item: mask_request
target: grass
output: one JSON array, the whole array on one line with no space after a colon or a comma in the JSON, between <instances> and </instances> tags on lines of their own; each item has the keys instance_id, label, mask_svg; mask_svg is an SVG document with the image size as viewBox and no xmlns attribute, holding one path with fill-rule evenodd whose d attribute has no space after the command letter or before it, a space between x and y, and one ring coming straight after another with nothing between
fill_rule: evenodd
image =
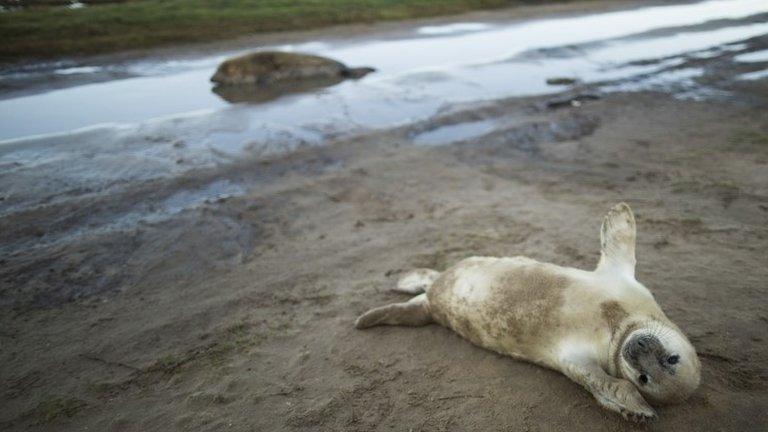
<instances>
[{"instance_id":1,"label":"grass","mask_svg":"<svg viewBox=\"0 0 768 432\"><path fill-rule=\"evenodd\" d=\"M512 0L164 0L84 1L89 6L72 10L61 5L69 2L62 0L22 0L23 9L0 13L0 63L8 64L23 61L109 53L183 43L194 43L236 37L255 33L315 28L339 24L394 20L459 13L479 9L497 8L514 4L553 2L545 0L516 1Z\"/></svg>"}]
</instances>

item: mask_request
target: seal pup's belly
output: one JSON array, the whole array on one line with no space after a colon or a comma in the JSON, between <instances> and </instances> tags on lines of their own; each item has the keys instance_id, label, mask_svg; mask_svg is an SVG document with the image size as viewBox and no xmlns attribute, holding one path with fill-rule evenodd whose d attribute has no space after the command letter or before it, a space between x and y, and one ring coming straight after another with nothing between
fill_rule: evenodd
<instances>
[{"instance_id":1,"label":"seal pup's belly","mask_svg":"<svg viewBox=\"0 0 768 432\"><path fill-rule=\"evenodd\" d=\"M474 257L463 260L444 272L427 291L429 310L433 318L442 325L450 328L477 345L504 354L525 359L551 367L555 367L558 345L568 331L567 315L560 310L566 300L565 292L575 279L564 268L523 257L504 258Z\"/></svg>"}]
</instances>

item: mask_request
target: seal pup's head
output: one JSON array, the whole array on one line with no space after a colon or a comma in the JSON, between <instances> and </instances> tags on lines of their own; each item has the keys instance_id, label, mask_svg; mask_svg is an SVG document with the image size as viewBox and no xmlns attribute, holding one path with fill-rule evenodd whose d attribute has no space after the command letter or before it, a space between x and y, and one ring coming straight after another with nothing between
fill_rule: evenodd
<instances>
[{"instance_id":1,"label":"seal pup's head","mask_svg":"<svg viewBox=\"0 0 768 432\"><path fill-rule=\"evenodd\" d=\"M634 384L643 395L653 402L660 403L672 403L684 400L694 392L700 381L700 364L694 348L681 331L664 317L652 315L639 320L631 318L624 324L622 333L615 333L618 339L615 354L617 372ZM596 271L602 273L611 279L631 284L647 295L647 300L654 301L650 292L635 279L635 264L636 222L631 208L625 203L620 203L612 208L604 218L601 233L601 257Z\"/></svg>"},{"instance_id":2,"label":"seal pup's head","mask_svg":"<svg viewBox=\"0 0 768 432\"><path fill-rule=\"evenodd\" d=\"M652 402L663 404L683 401L695 391L700 382L700 364L694 348L683 334L677 329L659 322L651 322L629 333L621 345L619 365L620 372L625 378L633 383L644 396Z\"/></svg>"}]
</instances>

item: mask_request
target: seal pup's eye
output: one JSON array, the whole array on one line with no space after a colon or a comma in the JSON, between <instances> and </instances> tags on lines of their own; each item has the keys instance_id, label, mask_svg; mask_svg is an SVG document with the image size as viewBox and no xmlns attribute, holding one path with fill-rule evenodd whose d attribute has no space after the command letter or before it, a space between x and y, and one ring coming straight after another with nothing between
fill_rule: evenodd
<instances>
[{"instance_id":1,"label":"seal pup's eye","mask_svg":"<svg viewBox=\"0 0 768 432\"><path fill-rule=\"evenodd\" d=\"M641 374L639 377L639 381L643 384L647 384L648 382L648 378L646 374Z\"/></svg>"},{"instance_id":2,"label":"seal pup's eye","mask_svg":"<svg viewBox=\"0 0 768 432\"><path fill-rule=\"evenodd\" d=\"M672 365L677 364L679 360L679 356L677 355L671 355L667 360L668 363Z\"/></svg>"}]
</instances>

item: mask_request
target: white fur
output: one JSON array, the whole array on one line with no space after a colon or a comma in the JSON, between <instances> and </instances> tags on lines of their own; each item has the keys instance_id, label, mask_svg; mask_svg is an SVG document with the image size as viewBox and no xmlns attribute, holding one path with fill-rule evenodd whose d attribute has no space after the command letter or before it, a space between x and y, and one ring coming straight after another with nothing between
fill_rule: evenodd
<instances>
[{"instance_id":1,"label":"white fur","mask_svg":"<svg viewBox=\"0 0 768 432\"><path fill-rule=\"evenodd\" d=\"M412 294L419 294L425 292L429 287L439 276L439 272L429 269L417 269L406 274L399 279L395 289L393 290L400 292Z\"/></svg>"}]
</instances>

